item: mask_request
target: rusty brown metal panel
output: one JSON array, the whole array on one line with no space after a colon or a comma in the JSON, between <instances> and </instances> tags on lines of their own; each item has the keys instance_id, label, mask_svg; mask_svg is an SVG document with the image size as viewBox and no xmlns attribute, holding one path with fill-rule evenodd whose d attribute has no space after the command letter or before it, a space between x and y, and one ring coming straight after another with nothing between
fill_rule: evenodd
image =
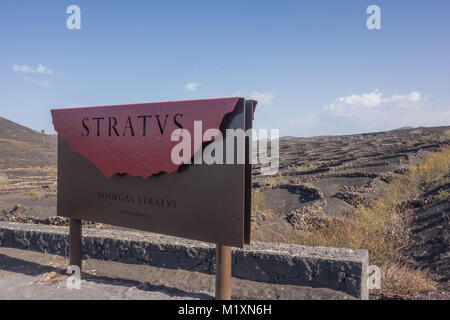
<instances>
[{"instance_id":1,"label":"rusty brown metal panel","mask_svg":"<svg viewBox=\"0 0 450 320\"><path fill-rule=\"evenodd\" d=\"M172 174L163 174L146 178L117 174L107 179L91 162L72 150L68 143L60 140L58 146L58 215L170 235L236 247L243 247L246 235L244 218L245 194L245 164L186 165ZM240 99L233 113L226 116L222 124L221 130L228 128L245 128L245 120L246 116L244 99Z\"/></svg>"}]
</instances>

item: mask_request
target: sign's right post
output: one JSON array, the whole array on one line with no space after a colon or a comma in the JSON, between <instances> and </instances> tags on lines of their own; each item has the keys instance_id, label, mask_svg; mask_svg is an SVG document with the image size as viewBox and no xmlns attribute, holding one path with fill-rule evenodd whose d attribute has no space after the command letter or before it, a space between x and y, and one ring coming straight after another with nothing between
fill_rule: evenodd
<instances>
[{"instance_id":1,"label":"sign's right post","mask_svg":"<svg viewBox=\"0 0 450 320\"><path fill-rule=\"evenodd\" d=\"M256 101L250 100L245 102L244 129L246 133L245 140L245 165L244 169L245 173L244 178L245 189L244 202L244 243L249 244L250 242L251 218L251 206L252 168L251 164L252 142L252 126L254 110L256 106ZM232 271L231 260L232 254L231 247L219 244L216 244L216 300L231 300L231 279Z\"/></svg>"},{"instance_id":2,"label":"sign's right post","mask_svg":"<svg viewBox=\"0 0 450 320\"><path fill-rule=\"evenodd\" d=\"M231 247L218 244L216 246L216 300L231 300Z\"/></svg>"}]
</instances>

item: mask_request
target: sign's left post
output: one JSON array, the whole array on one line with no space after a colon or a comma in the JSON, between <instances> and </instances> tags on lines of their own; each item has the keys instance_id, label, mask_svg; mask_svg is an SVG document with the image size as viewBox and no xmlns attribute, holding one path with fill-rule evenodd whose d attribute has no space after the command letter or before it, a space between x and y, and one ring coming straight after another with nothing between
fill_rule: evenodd
<instances>
[{"instance_id":1,"label":"sign's left post","mask_svg":"<svg viewBox=\"0 0 450 320\"><path fill-rule=\"evenodd\" d=\"M82 266L82 223L80 219L70 218L69 233L69 249L70 265L75 265L79 267L81 272Z\"/></svg>"}]
</instances>

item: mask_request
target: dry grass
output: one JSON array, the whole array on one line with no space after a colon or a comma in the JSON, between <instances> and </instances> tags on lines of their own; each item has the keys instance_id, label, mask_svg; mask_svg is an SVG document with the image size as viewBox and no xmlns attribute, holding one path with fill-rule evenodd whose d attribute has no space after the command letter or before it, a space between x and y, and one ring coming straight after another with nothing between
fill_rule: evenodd
<instances>
[{"instance_id":1,"label":"dry grass","mask_svg":"<svg viewBox=\"0 0 450 320\"><path fill-rule=\"evenodd\" d=\"M7 185L8 183L8 176L6 174L0 173L0 185Z\"/></svg>"},{"instance_id":2,"label":"dry grass","mask_svg":"<svg viewBox=\"0 0 450 320\"><path fill-rule=\"evenodd\" d=\"M417 269L413 269L407 266L393 263L395 264L386 265L381 267L381 272L382 276L381 281L381 285L382 291L400 294L414 294L420 292L432 290L436 290L436 283L429 274L425 271Z\"/></svg>"},{"instance_id":3,"label":"dry grass","mask_svg":"<svg viewBox=\"0 0 450 320\"><path fill-rule=\"evenodd\" d=\"M263 212L267 211L266 203L264 198L261 192L257 192L253 191L252 194L252 213Z\"/></svg>"},{"instance_id":4,"label":"dry grass","mask_svg":"<svg viewBox=\"0 0 450 320\"><path fill-rule=\"evenodd\" d=\"M264 182L270 185L277 185L286 183L290 180L286 177L282 176L281 172L278 172L276 175L268 177L264 180Z\"/></svg>"},{"instance_id":5,"label":"dry grass","mask_svg":"<svg viewBox=\"0 0 450 320\"><path fill-rule=\"evenodd\" d=\"M317 167L315 165L311 164L306 164L308 165L301 166L297 166L296 169L297 172L307 172L315 170Z\"/></svg>"},{"instance_id":6,"label":"dry grass","mask_svg":"<svg viewBox=\"0 0 450 320\"><path fill-rule=\"evenodd\" d=\"M445 131L442 131L438 133L433 133L419 137L418 141L422 142L423 143L437 143L449 141L450 137L450 129L446 129Z\"/></svg>"},{"instance_id":7,"label":"dry grass","mask_svg":"<svg viewBox=\"0 0 450 320\"><path fill-rule=\"evenodd\" d=\"M437 199L439 200L443 200L450 199L450 192L442 190L441 189L438 193Z\"/></svg>"},{"instance_id":8,"label":"dry grass","mask_svg":"<svg viewBox=\"0 0 450 320\"><path fill-rule=\"evenodd\" d=\"M297 230L285 224L278 223L274 223L270 224L266 222L266 223L252 233L253 240L258 241L266 242L285 243L289 243L300 244ZM272 211L268 211L264 213L267 219L271 221L276 221L276 218L280 218L278 214Z\"/></svg>"},{"instance_id":9,"label":"dry grass","mask_svg":"<svg viewBox=\"0 0 450 320\"><path fill-rule=\"evenodd\" d=\"M38 198L41 194L36 191L26 191L28 192L24 192L23 195L34 198Z\"/></svg>"},{"instance_id":10,"label":"dry grass","mask_svg":"<svg viewBox=\"0 0 450 320\"><path fill-rule=\"evenodd\" d=\"M397 177L391 182L383 196L374 201L368 206L362 205L342 219L332 219L326 228L322 226L302 239L305 244L312 245L320 245L353 248L364 248L369 250L372 263L381 265L396 258L399 250L405 245L408 239L408 227L410 220L410 211L402 209L402 204L416 197L427 188L443 183L443 179L450 171L450 147L430 156L417 166L413 166L403 175Z\"/></svg>"},{"instance_id":11,"label":"dry grass","mask_svg":"<svg viewBox=\"0 0 450 320\"><path fill-rule=\"evenodd\" d=\"M401 249L405 247L409 238L408 228L411 221L411 211L404 208L403 204L415 198L428 188L445 183L450 171L450 147L440 152L434 153L417 166L412 166L405 173L394 178L383 195L368 205L361 205L341 219L328 219L327 223L314 226L309 226L308 231L300 231L290 228L267 233L264 240L285 242L313 246L341 247L355 249L368 249L370 257L370 263L381 267L384 289L399 293L407 292L409 293L427 290L434 287L434 283L428 275L422 271L398 265L404 258L401 253ZM263 235L257 236L264 239Z\"/></svg>"},{"instance_id":12,"label":"dry grass","mask_svg":"<svg viewBox=\"0 0 450 320\"><path fill-rule=\"evenodd\" d=\"M57 284L67 280L68 276L61 272L52 271L54 272L45 273L41 276L42 277L35 282L40 285L45 285L49 286Z\"/></svg>"}]
</instances>

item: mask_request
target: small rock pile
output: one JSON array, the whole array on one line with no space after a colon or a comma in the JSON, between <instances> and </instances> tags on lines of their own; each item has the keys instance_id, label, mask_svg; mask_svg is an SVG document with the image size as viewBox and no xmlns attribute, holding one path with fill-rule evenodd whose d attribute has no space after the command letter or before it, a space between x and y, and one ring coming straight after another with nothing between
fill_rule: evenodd
<instances>
[{"instance_id":1,"label":"small rock pile","mask_svg":"<svg viewBox=\"0 0 450 320\"><path fill-rule=\"evenodd\" d=\"M19 204L16 204L12 209L8 210L2 209L0 213L0 221L11 222L23 223L40 224L60 226L69 226L69 218L57 216L47 217L44 218L28 216L25 215L26 208ZM92 226L98 228L103 228L103 224L97 224L93 222L83 220L81 224L88 226Z\"/></svg>"},{"instance_id":2,"label":"small rock pile","mask_svg":"<svg viewBox=\"0 0 450 320\"><path fill-rule=\"evenodd\" d=\"M296 209L286 213L285 218L288 223L292 226L299 230L304 230L306 231L312 228L322 227L327 225L329 220L327 216L322 213L322 209L326 204L326 200L319 200L321 201L316 201L310 206Z\"/></svg>"}]
</instances>

